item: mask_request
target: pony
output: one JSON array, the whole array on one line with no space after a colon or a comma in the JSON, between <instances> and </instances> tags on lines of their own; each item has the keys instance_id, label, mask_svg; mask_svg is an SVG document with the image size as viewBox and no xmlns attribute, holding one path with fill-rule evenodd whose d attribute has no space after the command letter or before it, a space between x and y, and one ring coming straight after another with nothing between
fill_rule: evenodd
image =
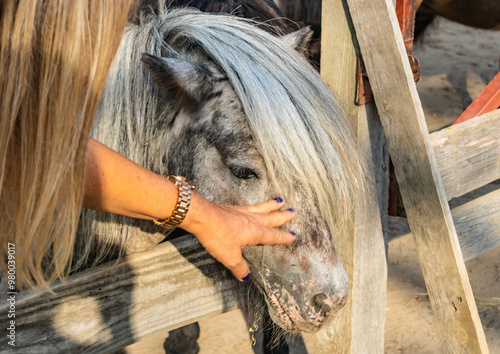
<instances>
[{"instance_id":1,"label":"pony","mask_svg":"<svg viewBox=\"0 0 500 354\"><path fill-rule=\"evenodd\" d=\"M293 31L277 6L272 0L173 0L168 3L168 8L195 7L203 12L229 14L254 20L259 27L275 35L279 36ZM252 335L253 351L257 354L264 352L271 342L275 351L285 351L294 350L298 352L305 352L305 345L301 336L297 334L292 338L286 337L282 339L273 340L272 326L267 325L270 321L266 314L262 312L261 319L253 324L261 329ZM186 354L199 352L199 347L197 343L200 331L199 324L196 322L170 331L163 345L167 353L181 352ZM161 1L153 0L147 0L141 2L135 17L136 21L145 14L158 11L158 6L164 6ZM309 56L309 47L310 37L303 35L303 44L295 43L296 49L305 56Z\"/></svg>"},{"instance_id":2,"label":"pony","mask_svg":"<svg viewBox=\"0 0 500 354\"><path fill-rule=\"evenodd\" d=\"M363 190L367 188L365 163L356 146L356 140L336 100L317 72L294 48L310 33L303 29L278 38L261 30L251 21L232 16L207 14L191 9L160 10L127 26L107 79L92 131L93 137L144 167L156 172L182 175L193 181L200 193L213 202L225 204L249 205L280 196L297 211L296 218L284 227L297 232L297 240L290 245L246 247L242 250L252 272L252 284L241 284L242 292L254 294L248 312L263 302L275 325L290 333L318 331L345 304L347 293L347 276L334 247L334 239L351 234L354 207L364 204ZM85 209L81 219L78 243L80 252L96 251L91 259L95 262L122 254L146 250L164 239L167 232L150 222ZM222 276L231 276L220 267Z\"/></svg>"},{"instance_id":3,"label":"pony","mask_svg":"<svg viewBox=\"0 0 500 354\"><path fill-rule=\"evenodd\" d=\"M277 36L292 32L293 25L298 28L295 24L288 24L277 5L271 0L173 0L168 3L169 8L195 7L203 12L229 14L254 20L259 27ZM264 353L271 342L274 351L283 352L293 351L306 353L305 345L300 334L296 334L293 338L287 337L280 339L273 339L272 325L267 324L271 321L264 311L253 326L262 329L252 334L252 349L257 354ZM200 331L199 324L196 322L170 331L163 345L166 353L199 353L198 339ZM155 0L142 1L136 19L140 18L141 14L157 11L158 7L165 5ZM296 44L296 49L305 56L309 57L309 47L310 37L303 35L303 45Z\"/></svg>"}]
</instances>

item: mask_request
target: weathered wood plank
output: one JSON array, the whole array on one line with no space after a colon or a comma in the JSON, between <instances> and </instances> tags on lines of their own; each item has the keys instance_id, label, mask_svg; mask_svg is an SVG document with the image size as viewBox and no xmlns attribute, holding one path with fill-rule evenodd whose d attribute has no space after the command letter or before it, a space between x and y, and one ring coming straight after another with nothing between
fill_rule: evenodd
<instances>
[{"instance_id":1,"label":"weathered wood plank","mask_svg":"<svg viewBox=\"0 0 500 354\"><path fill-rule=\"evenodd\" d=\"M437 322L443 346L446 352L455 353L468 352L483 353L488 351L484 334L478 314L456 233L427 129L423 112L405 50L394 9L390 0L347 0L361 50L364 59L377 106L386 135L391 156L392 157L411 229L415 238L421 265Z\"/></svg>"},{"instance_id":2,"label":"weathered wood plank","mask_svg":"<svg viewBox=\"0 0 500 354\"><path fill-rule=\"evenodd\" d=\"M500 178L500 109L480 116L431 134L432 145L435 153L446 194L448 200L462 195Z\"/></svg>"},{"instance_id":3,"label":"weathered wood plank","mask_svg":"<svg viewBox=\"0 0 500 354\"><path fill-rule=\"evenodd\" d=\"M500 188L483 196L460 206L452 210L452 215L455 224L463 255L466 261L474 258L482 254L495 247L500 246Z\"/></svg>"},{"instance_id":4,"label":"weathered wood plank","mask_svg":"<svg viewBox=\"0 0 500 354\"><path fill-rule=\"evenodd\" d=\"M52 289L56 294L46 292L18 294L16 306L17 348L26 352L41 353L49 349L41 349L50 342L50 351L82 350L95 351L112 348L164 329L173 328L194 321L198 315L207 316L235 308L235 300L231 298L232 284L214 282L215 286L222 291L224 299L200 286L200 282L212 288L212 281L208 281L202 273L217 275L219 269L206 254L200 262L192 266L187 262L197 258L204 250L192 239L174 240L174 245L169 244L161 245L149 252L131 256L114 266L105 265L72 276L66 284L53 284ZM457 208L452 211L465 259L471 259L500 243L500 189ZM182 296L187 284L191 290L196 283L196 296L201 296L185 305ZM166 272L173 269L180 269L167 279L157 273L161 271ZM113 307L104 307L112 296ZM0 307L1 313L7 313L7 304ZM110 277L118 277L119 284L112 283ZM5 348L5 338L0 338L1 347ZM119 294L123 290L131 287L133 291ZM486 210L486 214L480 215L477 210ZM118 311L119 318L115 317L114 311ZM2 326L8 326L7 322L1 322ZM162 308L156 309L160 301ZM366 259L372 259L368 252ZM192 297L189 292L185 299ZM53 314L55 322L51 326ZM324 349L330 352L332 347Z\"/></svg>"},{"instance_id":5,"label":"weathered wood plank","mask_svg":"<svg viewBox=\"0 0 500 354\"><path fill-rule=\"evenodd\" d=\"M157 331L172 329L195 321L204 317L226 312L238 306L233 293L238 281L221 277L221 267L199 244L192 236L186 236L168 243L164 243L147 252L131 255L116 263L107 264L73 275L64 283L55 283L51 286L52 294L45 290L35 293L30 291L17 294L15 308L16 350L25 353L52 353L65 352L98 353L116 349ZM4 335L0 337L0 348L7 350L9 338ZM0 327L6 329L9 325L9 319L4 314L0 319ZM0 313L6 314L10 304L3 301L0 307Z\"/></svg>"},{"instance_id":6,"label":"weathered wood plank","mask_svg":"<svg viewBox=\"0 0 500 354\"><path fill-rule=\"evenodd\" d=\"M321 73L323 78L327 81L347 114L357 135L360 146L368 159L372 158L378 161L374 179L379 181L380 202L383 212L379 212L379 204L375 185L373 190L366 192L367 204L359 207L356 211L356 226L351 237L337 240L336 248L349 275L349 297L345 307L331 325L321 330L315 337L315 352L329 354L333 352L346 353L384 353L384 340L386 277L387 273L384 240L381 223L381 214L385 217L388 177L383 168L385 139L381 125L373 105L358 107L354 105L356 70L356 45L345 0L323 0ZM379 276L373 277L374 272Z\"/></svg>"}]
</instances>

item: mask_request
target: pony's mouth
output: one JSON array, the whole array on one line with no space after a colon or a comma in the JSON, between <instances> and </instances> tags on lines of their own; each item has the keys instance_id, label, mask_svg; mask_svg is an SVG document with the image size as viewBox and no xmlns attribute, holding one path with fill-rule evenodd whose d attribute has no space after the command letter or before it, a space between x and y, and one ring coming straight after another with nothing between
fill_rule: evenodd
<instances>
[{"instance_id":1,"label":"pony's mouth","mask_svg":"<svg viewBox=\"0 0 500 354\"><path fill-rule=\"evenodd\" d=\"M280 327L291 333L305 332L312 333L317 332L329 319L333 318L335 313L342 307L346 300L344 300L334 306L334 310L330 312L326 312L308 305L301 308L292 295L285 289L281 287L273 287L267 282L263 282L266 289L263 293L265 294L265 299L268 306L270 317Z\"/></svg>"},{"instance_id":2,"label":"pony's mouth","mask_svg":"<svg viewBox=\"0 0 500 354\"><path fill-rule=\"evenodd\" d=\"M277 296L272 292L266 296L266 302L268 302L268 309L270 310L270 314L273 321L281 327L285 329L291 333L295 333L299 332L294 323L288 314L284 310L279 301Z\"/></svg>"}]
</instances>

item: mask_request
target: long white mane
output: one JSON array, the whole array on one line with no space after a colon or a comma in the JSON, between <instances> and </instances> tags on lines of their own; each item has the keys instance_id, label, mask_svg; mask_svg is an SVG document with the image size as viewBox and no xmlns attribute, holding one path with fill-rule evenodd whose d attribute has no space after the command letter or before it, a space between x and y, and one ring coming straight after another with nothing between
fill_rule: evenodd
<instances>
[{"instance_id":1,"label":"long white mane","mask_svg":"<svg viewBox=\"0 0 500 354\"><path fill-rule=\"evenodd\" d=\"M141 54L145 52L158 56L172 56L201 62L208 59L214 61L227 76L240 100L257 146L261 153L275 189L284 197L299 189L302 196L318 206L334 237L341 231L345 217L349 218L354 207L360 200L364 182L364 168L353 137L343 113L328 87L304 58L282 40L263 31L247 20L223 15L206 14L190 9L162 11L157 15L142 19L141 24L128 26L108 78L108 82L96 120L94 135L98 136L103 131L114 132L105 140L107 144L149 168L156 168L145 160L155 159L144 148L159 132L157 128L158 115L163 114L158 93L140 62ZM123 151L122 145L128 145L127 150Z\"/></svg>"}]
</instances>

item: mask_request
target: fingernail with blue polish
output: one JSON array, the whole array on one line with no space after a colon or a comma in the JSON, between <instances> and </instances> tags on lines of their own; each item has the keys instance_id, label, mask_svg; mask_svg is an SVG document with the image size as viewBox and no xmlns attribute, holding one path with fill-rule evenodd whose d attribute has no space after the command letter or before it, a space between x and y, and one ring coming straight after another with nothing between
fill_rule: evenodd
<instances>
[{"instance_id":1,"label":"fingernail with blue polish","mask_svg":"<svg viewBox=\"0 0 500 354\"><path fill-rule=\"evenodd\" d=\"M245 282L249 282L251 280L251 276L249 272L244 278L241 279Z\"/></svg>"},{"instance_id":2,"label":"fingernail with blue polish","mask_svg":"<svg viewBox=\"0 0 500 354\"><path fill-rule=\"evenodd\" d=\"M281 198L275 198L274 200L278 203L284 202L283 201L283 199Z\"/></svg>"},{"instance_id":3,"label":"fingernail with blue polish","mask_svg":"<svg viewBox=\"0 0 500 354\"><path fill-rule=\"evenodd\" d=\"M295 209L291 208L287 209L289 212L295 212Z\"/></svg>"},{"instance_id":4,"label":"fingernail with blue polish","mask_svg":"<svg viewBox=\"0 0 500 354\"><path fill-rule=\"evenodd\" d=\"M290 231L290 235L291 234L294 236L296 236L296 233L292 231Z\"/></svg>"}]
</instances>

